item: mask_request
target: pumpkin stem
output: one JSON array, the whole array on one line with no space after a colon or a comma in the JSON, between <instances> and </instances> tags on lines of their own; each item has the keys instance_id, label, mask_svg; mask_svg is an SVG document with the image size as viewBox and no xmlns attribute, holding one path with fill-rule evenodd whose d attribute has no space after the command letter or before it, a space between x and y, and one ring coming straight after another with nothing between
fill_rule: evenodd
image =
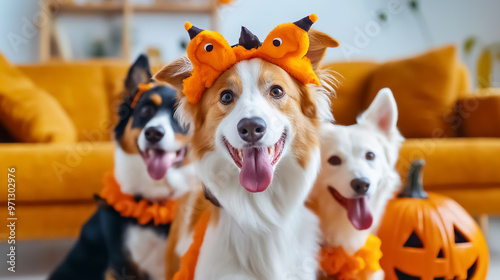
<instances>
[{"instance_id":1,"label":"pumpkin stem","mask_svg":"<svg viewBox=\"0 0 500 280\"><path fill-rule=\"evenodd\" d=\"M424 199L428 198L428 194L424 191L422 181L422 170L425 163L424 159L420 159L412 162L410 167L408 173L407 181L405 186L398 196L400 198L408 197L409 198L419 198Z\"/></svg>"}]
</instances>

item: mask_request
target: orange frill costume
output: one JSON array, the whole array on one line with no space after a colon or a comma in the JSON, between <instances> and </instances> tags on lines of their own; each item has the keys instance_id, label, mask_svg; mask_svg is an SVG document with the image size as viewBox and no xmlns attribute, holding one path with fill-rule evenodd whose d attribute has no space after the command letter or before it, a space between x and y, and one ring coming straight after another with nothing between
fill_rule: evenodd
<instances>
[{"instance_id":1,"label":"orange frill costume","mask_svg":"<svg viewBox=\"0 0 500 280\"><path fill-rule=\"evenodd\" d=\"M203 212L194 229L193 239L192 243L184 255L181 259L181 266L178 272L174 275L173 280L192 280L194 279L197 262L201 247L202 246L206 230L207 229L210 216L210 212L206 211Z\"/></svg>"},{"instance_id":2,"label":"orange frill costume","mask_svg":"<svg viewBox=\"0 0 500 280\"><path fill-rule=\"evenodd\" d=\"M322 248L319 259L321 268L329 275L335 275L338 280L367 280L366 275L369 273L373 273L381 269L379 262L382 256L381 247L381 240L377 237L370 234L364 246L357 251L354 255L349 255L344 251L342 247L336 247Z\"/></svg>"},{"instance_id":3,"label":"orange frill costume","mask_svg":"<svg viewBox=\"0 0 500 280\"><path fill-rule=\"evenodd\" d=\"M187 48L187 54L193 66L192 75L183 81L183 92L188 102L194 104L198 102L206 88L210 87L221 74L238 62L255 58L260 58L276 65L287 71L290 75L304 84L314 84L319 85L320 81L314 72L310 60L306 56L309 46L308 30L317 19L315 13L311 15L293 23L280 24L270 32L262 44L249 30L243 27L239 45L232 47L219 32L199 29L186 21L185 28L189 33L191 40Z\"/></svg>"},{"instance_id":4,"label":"orange frill costume","mask_svg":"<svg viewBox=\"0 0 500 280\"><path fill-rule=\"evenodd\" d=\"M145 200L136 201L132 195L122 193L119 184L111 172L106 174L103 181L104 187L100 193L99 196L106 201L108 205L112 206L123 217L127 217L136 218L139 224L144 225L153 220L154 225L161 225L170 223L174 216L177 208L178 202L174 200L163 203L151 203Z\"/></svg>"}]
</instances>

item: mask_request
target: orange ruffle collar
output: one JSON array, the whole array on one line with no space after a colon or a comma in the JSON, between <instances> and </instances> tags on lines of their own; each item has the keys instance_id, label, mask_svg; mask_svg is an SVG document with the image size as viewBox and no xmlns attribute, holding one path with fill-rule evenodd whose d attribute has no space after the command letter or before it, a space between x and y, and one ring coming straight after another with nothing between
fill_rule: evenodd
<instances>
[{"instance_id":1,"label":"orange ruffle collar","mask_svg":"<svg viewBox=\"0 0 500 280\"><path fill-rule=\"evenodd\" d=\"M171 222L175 214L178 203L176 200L168 201L164 204L156 203L153 204L146 200L141 200L137 202L132 195L122 193L120 186L111 172L105 174L103 179L104 187L100 193L99 196L106 201L108 205L112 206L123 217L127 217L136 218L139 224L143 225L153 221L155 225L167 224Z\"/></svg>"},{"instance_id":2,"label":"orange ruffle collar","mask_svg":"<svg viewBox=\"0 0 500 280\"><path fill-rule=\"evenodd\" d=\"M342 247L336 247L322 248L320 255L320 267L329 275L336 275L338 280L366 280L366 272L375 272L381 269L379 262L382 256L381 248L381 240L377 237L371 234L370 233L364 246L357 251L354 255L349 255L344 251Z\"/></svg>"},{"instance_id":3,"label":"orange ruffle collar","mask_svg":"<svg viewBox=\"0 0 500 280\"><path fill-rule=\"evenodd\" d=\"M184 255L181 259L181 265L179 271L174 275L173 280L193 280L195 275L195 271L201 246L202 246L206 230L207 229L210 216L210 211L204 211L200 217L194 229L193 237L193 241L188 249Z\"/></svg>"}]
</instances>

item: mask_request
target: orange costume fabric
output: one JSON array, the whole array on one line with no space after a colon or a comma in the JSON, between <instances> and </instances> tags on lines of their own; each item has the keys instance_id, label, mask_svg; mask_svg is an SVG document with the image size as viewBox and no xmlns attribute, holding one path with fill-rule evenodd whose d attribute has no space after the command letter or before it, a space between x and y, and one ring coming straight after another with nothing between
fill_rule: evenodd
<instances>
[{"instance_id":1,"label":"orange costume fabric","mask_svg":"<svg viewBox=\"0 0 500 280\"><path fill-rule=\"evenodd\" d=\"M357 251L353 256L349 255L344 251L342 247L338 247L322 248L320 255L320 267L329 275L335 275L338 280L367 280L366 275L370 273L373 273L381 269L379 262L382 256L381 245L381 240L377 237L370 234L364 246Z\"/></svg>"},{"instance_id":2,"label":"orange costume fabric","mask_svg":"<svg viewBox=\"0 0 500 280\"><path fill-rule=\"evenodd\" d=\"M317 19L315 13L294 23L280 24L270 32L261 45L255 35L251 34L246 28L242 27L242 34L250 34L258 43L250 46L239 45L232 47L219 32L199 29L186 21L185 28L189 33L191 40L187 48L187 54L193 66L192 75L183 81L183 92L188 102L195 104L200 100L205 89L210 87L221 74L239 61L260 58L270 62L282 68L295 78L304 84L320 84L319 80L313 70L310 60L306 56L309 46L308 30Z\"/></svg>"},{"instance_id":3,"label":"orange costume fabric","mask_svg":"<svg viewBox=\"0 0 500 280\"><path fill-rule=\"evenodd\" d=\"M181 259L181 266L178 272L174 275L173 280L192 280L194 279L197 262L200 250L203 243L204 238L206 230L207 229L210 216L210 212L206 211L202 213L195 227L193 237L193 241L188 250Z\"/></svg>"},{"instance_id":4,"label":"orange costume fabric","mask_svg":"<svg viewBox=\"0 0 500 280\"><path fill-rule=\"evenodd\" d=\"M111 206L123 217L129 217L136 218L139 224L143 225L148 223L153 220L155 225L167 224L171 222L175 214L177 208L178 202L174 200L172 201L168 201L163 205L156 203L152 204L145 200L136 201L132 195L122 193L119 184L112 173L106 173L103 181L104 187L99 196L105 200Z\"/></svg>"}]
</instances>

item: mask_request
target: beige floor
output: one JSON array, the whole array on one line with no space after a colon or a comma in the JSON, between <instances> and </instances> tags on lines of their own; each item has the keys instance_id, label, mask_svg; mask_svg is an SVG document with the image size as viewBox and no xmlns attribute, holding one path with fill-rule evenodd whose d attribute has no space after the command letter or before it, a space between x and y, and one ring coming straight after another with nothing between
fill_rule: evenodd
<instances>
[{"instance_id":1,"label":"beige floor","mask_svg":"<svg viewBox=\"0 0 500 280\"><path fill-rule=\"evenodd\" d=\"M5 261L0 262L0 279L5 280L39 280L46 279L48 274L62 259L73 244L74 240L59 240L55 241L43 241L22 242L17 245L17 273L8 272ZM494 217L490 219L489 239L491 260L490 265L490 270L488 280L500 280L500 217ZM4 253L8 247L6 243L0 243L0 253L5 257Z\"/></svg>"}]
</instances>

